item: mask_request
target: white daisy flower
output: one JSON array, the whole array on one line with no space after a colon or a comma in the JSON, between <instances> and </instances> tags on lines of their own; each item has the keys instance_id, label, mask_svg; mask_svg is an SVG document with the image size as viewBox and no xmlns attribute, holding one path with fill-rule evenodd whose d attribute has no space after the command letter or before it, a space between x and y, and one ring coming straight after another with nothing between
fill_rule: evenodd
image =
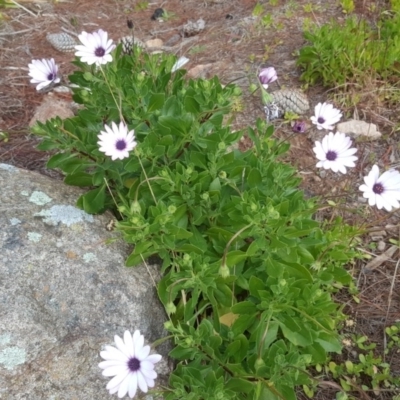
<instances>
[{"instance_id":1,"label":"white daisy flower","mask_svg":"<svg viewBox=\"0 0 400 400\"><path fill-rule=\"evenodd\" d=\"M353 155L357 152L357 148L351 148L352 142L350 138L339 132L333 134L332 131L322 139L322 143L316 140L313 150L318 160L321 160L315 165L319 168L330 169L335 172L339 171L344 174L346 173L346 167L354 167L357 157Z\"/></svg>"},{"instance_id":2,"label":"white daisy flower","mask_svg":"<svg viewBox=\"0 0 400 400\"><path fill-rule=\"evenodd\" d=\"M320 131L322 129L331 130L333 129L333 125L337 123L342 117L342 113L338 109L334 108L332 104L326 103L318 103L315 107L315 115L311 117L312 123L317 125L317 127Z\"/></svg>"},{"instance_id":3,"label":"white daisy flower","mask_svg":"<svg viewBox=\"0 0 400 400\"><path fill-rule=\"evenodd\" d=\"M88 33L84 31L78 36L82 44L75 46L76 51L74 56L80 57L82 62L84 62L90 65L94 64L98 65L107 63L112 61L112 57L110 53L115 47L112 40L108 38L108 33L100 29L96 32Z\"/></svg>"},{"instance_id":4,"label":"white daisy flower","mask_svg":"<svg viewBox=\"0 0 400 400\"><path fill-rule=\"evenodd\" d=\"M268 84L273 82L277 80L278 78L277 73L274 67L272 67L262 68L258 75L259 80L263 87L266 89L268 88Z\"/></svg>"},{"instance_id":5,"label":"white daisy flower","mask_svg":"<svg viewBox=\"0 0 400 400\"><path fill-rule=\"evenodd\" d=\"M113 376L106 386L110 394L116 393L120 399L127 394L132 399L136 394L138 385L142 392L147 393L149 387L154 387L157 374L154 370L155 364L161 360L162 356L158 354L154 354L150 355L150 346L144 346L144 336L140 334L140 330L136 330L132 336L129 331L125 331L123 341L119 336L115 335L114 339L117 348L110 346L105 346L105 351L100 352L100 356L106 361L99 362L99 367L103 369L102 375L107 376Z\"/></svg>"},{"instance_id":6,"label":"white daisy flower","mask_svg":"<svg viewBox=\"0 0 400 400\"><path fill-rule=\"evenodd\" d=\"M97 138L99 138L98 145L100 146L99 150L112 158L112 160L123 159L129 157L129 152L135 148L137 144L136 140L135 142L134 130L128 131L128 127L122 122L117 126L113 121L111 129L108 125L104 125L105 131L101 131Z\"/></svg>"},{"instance_id":7,"label":"white daisy flower","mask_svg":"<svg viewBox=\"0 0 400 400\"><path fill-rule=\"evenodd\" d=\"M32 77L30 83L37 83L36 90L40 90L45 87L53 83L60 83L60 78L58 75L58 67L53 58L51 59L33 60L29 65L29 76Z\"/></svg>"},{"instance_id":8,"label":"white daisy flower","mask_svg":"<svg viewBox=\"0 0 400 400\"><path fill-rule=\"evenodd\" d=\"M376 205L378 209L386 208L384 210L390 211L394 208L399 208L400 206L399 199L400 201L400 174L397 170L391 169L385 172L379 177L379 167L375 164L368 175L364 177L365 184L363 184L358 188L363 192L363 197L368 199L369 205Z\"/></svg>"}]
</instances>

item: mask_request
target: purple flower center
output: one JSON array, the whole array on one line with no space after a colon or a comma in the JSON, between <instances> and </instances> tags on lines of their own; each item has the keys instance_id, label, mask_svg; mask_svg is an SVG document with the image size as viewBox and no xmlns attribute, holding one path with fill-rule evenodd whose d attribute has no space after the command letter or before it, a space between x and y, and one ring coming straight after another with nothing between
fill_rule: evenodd
<instances>
[{"instance_id":1,"label":"purple flower center","mask_svg":"<svg viewBox=\"0 0 400 400\"><path fill-rule=\"evenodd\" d=\"M54 74L53 73L49 73L47 77L47 78L49 81L53 81L54 77Z\"/></svg>"},{"instance_id":2,"label":"purple flower center","mask_svg":"<svg viewBox=\"0 0 400 400\"><path fill-rule=\"evenodd\" d=\"M326 154L326 159L330 161L335 161L337 158L337 153L333 151L328 151Z\"/></svg>"},{"instance_id":3,"label":"purple flower center","mask_svg":"<svg viewBox=\"0 0 400 400\"><path fill-rule=\"evenodd\" d=\"M105 55L105 51L102 47L98 47L95 51L95 55L98 57L103 57Z\"/></svg>"},{"instance_id":4,"label":"purple flower center","mask_svg":"<svg viewBox=\"0 0 400 400\"><path fill-rule=\"evenodd\" d=\"M320 124L322 124L326 122L324 118L320 116L319 118L318 116L317 122Z\"/></svg>"},{"instance_id":5,"label":"purple flower center","mask_svg":"<svg viewBox=\"0 0 400 400\"><path fill-rule=\"evenodd\" d=\"M117 150L121 151L125 150L125 149L127 146L127 144L125 140L121 139L117 141L115 146Z\"/></svg>"},{"instance_id":6,"label":"purple flower center","mask_svg":"<svg viewBox=\"0 0 400 400\"><path fill-rule=\"evenodd\" d=\"M380 183L376 183L373 187L372 189L375 194L382 194L384 192L384 188L382 184Z\"/></svg>"},{"instance_id":7,"label":"purple flower center","mask_svg":"<svg viewBox=\"0 0 400 400\"><path fill-rule=\"evenodd\" d=\"M139 370L141 365L140 361L137 358L133 357L135 358L130 358L128 362L128 367L131 372L135 372Z\"/></svg>"}]
</instances>

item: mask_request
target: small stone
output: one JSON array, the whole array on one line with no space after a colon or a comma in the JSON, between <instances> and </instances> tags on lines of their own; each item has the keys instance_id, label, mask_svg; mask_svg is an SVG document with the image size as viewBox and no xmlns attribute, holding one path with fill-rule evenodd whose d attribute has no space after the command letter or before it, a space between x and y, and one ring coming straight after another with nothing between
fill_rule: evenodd
<instances>
[{"instance_id":1,"label":"small stone","mask_svg":"<svg viewBox=\"0 0 400 400\"><path fill-rule=\"evenodd\" d=\"M356 120L353 119L348 121L337 124L337 131L356 137L360 136L364 136L371 139L378 139L383 135L377 130L377 126L375 124L364 122L366 121Z\"/></svg>"},{"instance_id":2,"label":"small stone","mask_svg":"<svg viewBox=\"0 0 400 400\"><path fill-rule=\"evenodd\" d=\"M52 118L59 117L62 119L69 118L75 116L71 108L71 103L65 100L57 99L53 94L49 93L42 102L36 110L34 115L30 121L28 126L32 127L37 121L44 123L48 120Z\"/></svg>"},{"instance_id":3,"label":"small stone","mask_svg":"<svg viewBox=\"0 0 400 400\"><path fill-rule=\"evenodd\" d=\"M157 8L154 12L152 16L151 15L151 20L158 20L158 19L163 17L164 15L164 10L161 8Z\"/></svg>"},{"instance_id":4,"label":"small stone","mask_svg":"<svg viewBox=\"0 0 400 400\"><path fill-rule=\"evenodd\" d=\"M165 46L170 47L171 47L177 44L181 39L181 35L180 34L176 34L172 36L165 42Z\"/></svg>"},{"instance_id":5,"label":"small stone","mask_svg":"<svg viewBox=\"0 0 400 400\"><path fill-rule=\"evenodd\" d=\"M377 250L382 252L384 251L386 247L386 243L384 241L380 240L378 243L377 248Z\"/></svg>"},{"instance_id":6,"label":"small stone","mask_svg":"<svg viewBox=\"0 0 400 400\"><path fill-rule=\"evenodd\" d=\"M195 22L191 21L188 21L182 28L182 30L183 36L187 37L196 35L200 33L205 27L205 21L202 19L200 19Z\"/></svg>"},{"instance_id":7,"label":"small stone","mask_svg":"<svg viewBox=\"0 0 400 400\"><path fill-rule=\"evenodd\" d=\"M373 231L375 232L370 232L369 235L372 241L377 242L383 239L387 234L385 231Z\"/></svg>"},{"instance_id":8,"label":"small stone","mask_svg":"<svg viewBox=\"0 0 400 400\"><path fill-rule=\"evenodd\" d=\"M191 78L195 79L196 78L206 78L208 73L212 67L214 65L211 63L207 64L200 64L190 69L187 74L188 77Z\"/></svg>"},{"instance_id":9,"label":"small stone","mask_svg":"<svg viewBox=\"0 0 400 400\"><path fill-rule=\"evenodd\" d=\"M164 43L163 40L162 40L158 38L154 38L156 39L152 39L145 42L145 46L149 49L158 49L162 48Z\"/></svg>"}]
</instances>

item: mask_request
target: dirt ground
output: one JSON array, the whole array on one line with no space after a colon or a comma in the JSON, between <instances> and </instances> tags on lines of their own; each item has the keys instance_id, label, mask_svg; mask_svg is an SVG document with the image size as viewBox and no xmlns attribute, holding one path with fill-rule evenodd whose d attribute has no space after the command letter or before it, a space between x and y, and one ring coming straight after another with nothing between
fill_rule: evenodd
<instances>
[{"instance_id":1,"label":"dirt ground","mask_svg":"<svg viewBox=\"0 0 400 400\"><path fill-rule=\"evenodd\" d=\"M302 84L299 79L301 72L296 66L296 53L305 43L302 33L303 24L307 21L321 25L331 19L342 20L344 16L338 2L318 0L282 0L258 1L266 14L271 14L270 26L262 26L259 18L253 17L256 0L168 0L164 1L90 0L49 1L39 0L35 2L19 1L20 8L1 9L0 33L0 132L6 132L7 140L0 139L0 161L62 179L60 173L44 168L49 155L35 149L39 139L30 134L28 124L44 97L29 83L28 66L32 59L54 58L63 74L64 81L73 69L71 63L75 54L56 51L46 39L46 34L60 32L64 29L78 34L82 31L106 30L114 41L129 33L126 23L127 18L133 20L135 36L144 41L157 38L174 44L171 50L178 56L185 56L191 59L186 69L202 66L206 77L219 76L224 84L233 81L243 89L243 111L237 115L233 128L237 129L253 124L257 117L265 118L260 98L249 93L249 84L256 81L256 71L261 66L274 66L278 72L280 87L300 88ZM361 119L376 123L384 135L381 140L357 143L359 162L346 176L337 176L330 172L322 173L315 168L316 161L312 149L314 140L321 137L311 126L306 134L294 134L289 124L282 121L275 121L276 137L291 142L291 150L287 160L297 167L303 179L303 188L307 194L321 196L325 205L317 217L329 220L341 215L348 222L366 226L380 234L366 234L360 248L373 259L388 249L390 239L399 240L399 212L389 213L367 207L355 190L371 167L371 154L375 155L381 168L399 167L399 137L395 131L391 116L399 110L379 109L373 104L364 103L356 110ZM359 261L350 267L360 293L359 305L349 297L338 295L337 300L342 303L347 314L357 324L343 333L363 335L378 343L377 354L383 349L384 328L400 320L400 295L396 265L399 255L397 250L388 260L371 269L365 268L366 261ZM201 18L205 21L205 30L187 40L179 36L182 26L190 20L195 21ZM317 102L332 99L333 92L319 86L306 91L311 103L310 116ZM373 19L372 4L378 9L388 8L385 1L357 0L356 12ZM385 361L390 363L393 374L400 376L400 354L392 354ZM314 398L323 400L335 398L335 390L324 386ZM379 394L370 393L359 398L392 399L395 393L383 392ZM160 21L151 19L155 9L164 8L167 17ZM353 117L354 109L342 109L347 117ZM330 199L339 205L333 209L325 202ZM244 148L252 145L248 139L240 144ZM342 361L352 355L344 352ZM54 94L64 99L69 97L64 94ZM306 399L305 394L299 393L299 399ZM270 88L278 89L274 82Z\"/></svg>"}]
</instances>

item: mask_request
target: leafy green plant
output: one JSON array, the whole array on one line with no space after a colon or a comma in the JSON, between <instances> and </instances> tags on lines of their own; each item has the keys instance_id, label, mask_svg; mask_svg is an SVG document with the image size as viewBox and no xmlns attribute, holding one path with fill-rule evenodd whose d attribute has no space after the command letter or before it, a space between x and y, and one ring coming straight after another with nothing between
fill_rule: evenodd
<instances>
[{"instance_id":1,"label":"leafy green plant","mask_svg":"<svg viewBox=\"0 0 400 400\"><path fill-rule=\"evenodd\" d=\"M354 11L355 7L354 1L352 0L340 0L340 6L342 7L342 11L347 14L351 13Z\"/></svg>"},{"instance_id":2,"label":"leafy green plant","mask_svg":"<svg viewBox=\"0 0 400 400\"><path fill-rule=\"evenodd\" d=\"M176 368L170 378L170 386L162 393L167 400L188 399L277 399L294 400L296 387L316 384L309 368L325 365L330 359L330 353L341 353L341 344L338 329L344 316L331 295L352 281L343 266L356 255L352 239L358 232L337 219L327 225L313 219L317 206L317 199L306 199L299 187L299 180L294 169L278 159L290 146L273 138L274 128L261 120L245 130L255 147L242 153L235 147L245 131L231 131L230 119L241 95L240 89L232 84L223 87L218 78L187 80L183 69L171 73L176 58L165 55L149 55L135 47L132 56L123 55L119 46L108 64L97 67L73 61L78 68L69 78L75 85L73 99L82 106L75 117L64 120L57 118L35 125L34 132L44 138L38 148L58 152L48 160L48 168L60 168L65 173L65 183L89 188L76 203L89 214L111 209L118 218L117 227L126 241L134 245L126 266L136 266L155 254L160 258L163 277L156 288L169 317L165 327L172 335L175 346L170 355L176 362ZM99 150L98 136L104 125L122 121L134 131L138 144L127 159L113 161Z\"/></svg>"},{"instance_id":3,"label":"leafy green plant","mask_svg":"<svg viewBox=\"0 0 400 400\"><path fill-rule=\"evenodd\" d=\"M358 399L361 391L372 391L379 395L381 389L390 390L394 390L399 387L400 379L392 375L390 369L390 365L379 356L375 355L372 349L375 349L376 343L368 343L368 338L365 336L352 336L352 342L363 352L352 352L357 354L356 358L352 357L341 363L330 361L326 367L326 372L339 380L342 388L349 396L345 398ZM350 394L355 392L359 394L355 398Z\"/></svg>"},{"instance_id":4,"label":"leafy green plant","mask_svg":"<svg viewBox=\"0 0 400 400\"><path fill-rule=\"evenodd\" d=\"M301 78L309 84L321 83L325 86L332 87L343 85L358 85L362 87L373 80L389 80L399 75L398 61L400 56L400 12L390 17L383 17L375 30L366 20L353 16L347 18L344 25L334 21L306 32L304 37L311 43L300 50L297 64L304 69Z\"/></svg>"},{"instance_id":5,"label":"leafy green plant","mask_svg":"<svg viewBox=\"0 0 400 400\"><path fill-rule=\"evenodd\" d=\"M136 12L137 11L143 11L147 9L148 9L149 3L148 1L144 0L145 1L140 1L136 4L134 8Z\"/></svg>"},{"instance_id":6,"label":"leafy green plant","mask_svg":"<svg viewBox=\"0 0 400 400\"><path fill-rule=\"evenodd\" d=\"M400 12L400 1L398 0L390 0L391 8L394 12Z\"/></svg>"},{"instance_id":7,"label":"leafy green plant","mask_svg":"<svg viewBox=\"0 0 400 400\"><path fill-rule=\"evenodd\" d=\"M196 54L201 53L207 50L207 47L204 45L196 45L191 48L188 53L189 55L193 55Z\"/></svg>"}]
</instances>

